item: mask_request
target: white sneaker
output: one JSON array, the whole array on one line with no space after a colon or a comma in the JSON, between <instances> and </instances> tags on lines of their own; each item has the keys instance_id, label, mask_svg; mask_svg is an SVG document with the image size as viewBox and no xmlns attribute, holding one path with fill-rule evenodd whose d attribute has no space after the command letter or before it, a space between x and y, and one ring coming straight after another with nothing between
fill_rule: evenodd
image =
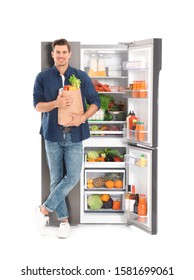
<instances>
[{"instance_id":1,"label":"white sneaker","mask_svg":"<svg viewBox=\"0 0 194 280\"><path fill-rule=\"evenodd\" d=\"M60 238L65 238L69 237L70 233L70 224L67 222L61 222L57 233L57 237Z\"/></svg>"},{"instance_id":2,"label":"white sneaker","mask_svg":"<svg viewBox=\"0 0 194 280\"><path fill-rule=\"evenodd\" d=\"M46 226L49 222L49 217L44 215L40 210L40 207L38 206L35 211L36 223L38 229L40 234L43 235L47 234L46 233L45 228Z\"/></svg>"}]
</instances>

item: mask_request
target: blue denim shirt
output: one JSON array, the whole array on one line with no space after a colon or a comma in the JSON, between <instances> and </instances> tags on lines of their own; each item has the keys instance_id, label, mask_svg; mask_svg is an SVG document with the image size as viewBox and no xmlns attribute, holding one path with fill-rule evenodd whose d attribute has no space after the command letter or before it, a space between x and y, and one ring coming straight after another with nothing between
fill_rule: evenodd
<instances>
[{"instance_id":1,"label":"blue denim shirt","mask_svg":"<svg viewBox=\"0 0 194 280\"><path fill-rule=\"evenodd\" d=\"M43 71L38 74L35 80L34 86L33 99L34 107L40 102L48 102L56 100L58 93L59 89L63 87L62 83L62 79L58 70L55 66ZM64 75L65 77L65 85L70 85L69 77L73 74L81 80L81 88L82 99L84 107L84 111L86 111L86 107L85 103L91 104L95 104L100 109L100 98L94 87L90 78L85 72L75 68L68 66L68 67ZM50 141L57 142L63 141L63 126L58 125L58 109L56 108L49 112L43 113L42 114L40 133L44 138ZM81 141L90 137L88 122L86 122L77 127L73 125L71 133L72 142L77 142Z\"/></svg>"}]
</instances>

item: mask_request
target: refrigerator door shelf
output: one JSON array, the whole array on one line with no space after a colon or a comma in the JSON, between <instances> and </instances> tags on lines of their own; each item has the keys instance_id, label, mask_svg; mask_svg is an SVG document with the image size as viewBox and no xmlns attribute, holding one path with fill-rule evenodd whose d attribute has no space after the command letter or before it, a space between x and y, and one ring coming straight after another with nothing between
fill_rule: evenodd
<instances>
[{"instance_id":1,"label":"refrigerator door shelf","mask_svg":"<svg viewBox=\"0 0 194 280\"><path fill-rule=\"evenodd\" d=\"M133 224L139 226L137 225L142 225L140 226L144 227L144 228L146 231L149 225L148 223L148 219L147 216L140 216L132 212L127 210L124 215L125 215L127 224L129 225Z\"/></svg>"},{"instance_id":2,"label":"refrigerator door shelf","mask_svg":"<svg viewBox=\"0 0 194 280\"><path fill-rule=\"evenodd\" d=\"M85 168L124 168L125 166L125 162L85 162L84 165Z\"/></svg>"},{"instance_id":3,"label":"refrigerator door shelf","mask_svg":"<svg viewBox=\"0 0 194 280\"><path fill-rule=\"evenodd\" d=\"M130 129L124 128L123 131L124 140L125 142L128 141L132 141L134 143L139 143L143 145L144 143L145 145L150 142L147 140L149 139L148 135L148 131L129 130Z\"/></svg>"},{"instance_id":4,"label":"refrigerator door shelf","mask_svg":"<svg viewBox=\"0 0 194 280\"><path fill-rule=\"evenodd\" d=\"M130 90L126 89L124 93L123 97L132 99L140 101L142 100L143 101L148 101L148 90Z\"/></svg>"},{"instance_id":5,"label":"refrigerator door shelf","mask_svg":"<svg viewBox=\"0 0 194 280\"><path fill-rule=\"evenodd\" d=\"M148 69L148 61L145 61L143 58L142 60L136 61L127 61L123 62L123 70L132 71L147 71Z\"/></svg>"},{"instance_id":6,"label":"refrigerator door shelf","mask_svg":"<svg viewBox=\"0 0 194 280\"><path fill-rule=\"evenodd\" d=\"M126 171L126 185L130 184L131 185L135 185L135 192L139 194L145 194L147 199L147 216L143 217L136 214L126 209L125 214L126 220L128 225L134 225L146 231L151 234L156 234L157 230L157 172L156 168L157 164L157 149L150 149L143 147L135 147L129 145L128 154L125 155Z\"/></svg>"},{"instance_id":7,"label":"refrigerator door shelf","mask_svg":"<svg viewBox=\"0 0 194 280\"><path fill-rule=\"evenodd\" d=\"M146 168L147 166L147 158L144 158L144 160L141 159L141 157L135 157L127 155L125 155L125 162L130 165L134 166L138 168Z\"/></svg>"}]
</instances>

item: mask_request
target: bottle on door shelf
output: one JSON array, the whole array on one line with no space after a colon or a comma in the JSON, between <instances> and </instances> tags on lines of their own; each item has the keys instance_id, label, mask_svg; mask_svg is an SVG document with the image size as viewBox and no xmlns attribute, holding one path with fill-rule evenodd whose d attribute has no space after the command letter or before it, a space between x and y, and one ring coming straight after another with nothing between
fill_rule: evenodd
<instances>
[{"instance_id":1,"label":"bottle on door shelf","mask_svg":"<svg viewBox=\"0 0 194 280\"><path fill-rule=\"evenodd\" d=\"M138 98L139 96L139 81L133 81L133 85L132 96L134 98Z\"/></svg>"},{"instance_id":2,"label":"bottle on door shelf","mask_svg":"<svg viewBox=\"0 0 194 280\"><path fill-rule=\"evenodd\" d=\"M145 136L144 123L142 122L137 122L136 125L136 140L140 141L144 141L145 140Z\"/></svg>"},{"instance_id":3,"label":"bottle on door shelf","mask_svg":"<svg viewBox=\"0 0 194 280\"><path fill-rule=\"evenodd\" d=\"M144 194L139 194L139 198L138 209L137 214L140 216L146 216L147 214L147 202L146 195Z\"/></svg>"},{"instance_id":4,"label":"bottle on door shelf","mask_svg":"<svg viewBox=\"0 0 194 280\"><path fill-rule=\"evenodd\" d=\"M125 210L129 210L130 206L129 201L130 201L131 191L131 185L128 185L127 188L127 193L125 195Z\"/></svg>"},{"instance_id":5,"label":"bottle on door shelf","mask_svg":"<svg viewBox=\"0 0 194 280\"><path fill-rule=\"evenodd\" d=\"M129 200L129 209L132 213L134 210L134 206L136 197L135 192L135 185L132 185L131 190L131 192Z\"/></svg>"},{"instance_id":6,"label":"bottle on door shelf","mask_svg":"<svg viewBox=\"0 0 194 280\"><path fill-rule=\"evenodd\" d=\"M142 82L141 80L140 87L139 97L142 98L146 98L147 96L147 90L146 92L147 88L146 83L144 80Z\"/></svg>"},{"instance_id":7,"label":"bottle on door shelf","mask_svg":"<svg viewBox=\"0 0 194 280\"><path fill-rule=\"evenodd\" d=\"M146 167L147 165L147 160L143 154L142 154L140 158L140 162L138 163L140 163L140 167Z\"/></svg>"},{"instance_id":8,"label":"bottle on door shelf","mask_svg":"<svg viewBox=\"0 0 194 280\"><path fill-rule=\"evenodd\" d=\"M136 215L138 212L138 208L139 198L139 194L136 194L135 202L134 205L134 209L133 211Z\"/></svg>"},{"instance_id":9,"label":"bottle on door shelf","mask_svg":"<svg viewBox=\"0 0 194 280\"><path fill-rule=\"evenodd\" d=\"M136 116L134 111L132 111L131 116L129 120L129 129L132 130L133 129L133 125L136 120L137 123L138 119Z\"/></svg>"},{"instance_id":10,"label":"bottle on door shelf","mask_svg":"<svg viewBox=\"0 0 194 280\"><path fill-rule=\"evenodd\" d=\"M130 125L130 120L131 114L132 116L131 109L127 117L126 118L127 129L129 129Z\"/></svg>"}]
</instances>

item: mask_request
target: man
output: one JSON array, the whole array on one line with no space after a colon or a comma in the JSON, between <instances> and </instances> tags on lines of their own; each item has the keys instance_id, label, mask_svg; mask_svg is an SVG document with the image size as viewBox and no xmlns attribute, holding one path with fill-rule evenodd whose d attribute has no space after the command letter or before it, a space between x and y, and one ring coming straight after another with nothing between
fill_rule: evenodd
<instances>
[{"instance_id":1,"label":"man","mask_svg":"<svg viewBox=\"0 0 194 280\"><path fill-rule=\"evenodd\" d=\"M91 80L85 72L69 66L69 60L71 56L71 47L68 41L64 39L59 39L52 42L52 50L51 54L54 61L54 66L38 74L35 81L33 97L34 101L34 106L37 111L42 113L42 120L40 133L44 139L46 154L50 176L50 194L44 203L36 209L36 216L39 228L42 231L48 222L49 218L49 212L56 212L57 217L60 222L59 228L57 236L61 238L69 237L70 227L68 220L68 211L65 199L68 194L77 183L79 181L82 163L83 154L82 145L82 141L90 137L89 128L87 121L100 107L100 99L98 94L95 90ZM66 108L72 105L72 99L69 97L62 97L59 93L59 89L66 85L70 84L69 77L73 75L81 81L80 87L84 109L84 114L71 114L72 119L65 128L58 124L58 108ZM86 101L89 105L88 110L85 103ZM66 172L64 173L64 163Z\"/></svg>"}]
</instances>

